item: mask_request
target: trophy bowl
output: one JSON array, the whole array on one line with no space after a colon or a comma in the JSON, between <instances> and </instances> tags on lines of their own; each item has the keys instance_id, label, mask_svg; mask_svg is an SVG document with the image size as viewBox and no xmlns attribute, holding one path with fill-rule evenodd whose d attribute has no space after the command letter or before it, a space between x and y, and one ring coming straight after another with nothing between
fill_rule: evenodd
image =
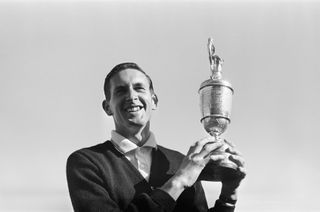
<instances>
[{"instance_id":1,"label":"trophy bowl","mask_svg":"<svg viewBox=\"0 0 320 212\"><path fill-rule=\"evenodd\" d=\"M200 98L201 120L200 120L203 125L205 130L212 136L218 136L224 133L230 123L231 110L232 102L233 88L232 90L231 84L226 81L209 79L202 83L199 90Z\"/></svg>"}]
</instances>

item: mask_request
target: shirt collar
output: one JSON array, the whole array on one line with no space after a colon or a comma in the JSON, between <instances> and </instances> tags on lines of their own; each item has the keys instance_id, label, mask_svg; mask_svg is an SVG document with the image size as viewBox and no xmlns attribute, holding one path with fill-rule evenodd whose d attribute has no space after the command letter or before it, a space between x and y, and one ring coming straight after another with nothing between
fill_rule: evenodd
<instances>
[{"instance_id":1,"label":"shirt collar","mask_svg":"<svg viewBox=\"0 0 320 212\"><path fill-rule=\"evenodd\" d=\"M138 146L134 143L120 134L114 130L112 130L111 133L111 141L116 147L120 152L124 153L124 154L128 152L136 149L140 147ZM151 131L150 133L150 136L142 147L146 147L157 148L156 140L154 135Z\"/></svg>"}]
</instances>

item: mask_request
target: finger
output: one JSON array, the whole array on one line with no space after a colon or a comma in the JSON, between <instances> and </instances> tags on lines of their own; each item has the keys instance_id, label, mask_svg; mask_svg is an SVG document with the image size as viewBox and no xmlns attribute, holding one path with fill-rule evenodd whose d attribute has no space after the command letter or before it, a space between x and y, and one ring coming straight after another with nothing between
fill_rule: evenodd
<instances>
[{"instance_id":1,"label":"finger","mask_svg":"<svg viewBox=\"0 0 320 212\"><path fill-rule=\"evenodd\" d=\"M215 142L215 138L213 136L210 136L203 138L200 140L194 143L190 148L188 154L193 153L198 153L202 150L204 145L209 142Z\"/></svg>"},{"instance_id":2,"label":"finger","mask_svg":"<svg viewBox=\"0 0 320 212\"><path fill-rule=\"evenodd\" d=\"M228 147L226 150L226 152L231 153L233 155L237 155L242 156L242 153L234 148L232 147Z\"/></svg>"},{"instance_id":3,"label":"finger","mask_svg":"<svg viewBox=\"0 0 320 212\"><path fill-rule=\"evenodd\" d=\"M235 165L236 163L238 167L244 167L245 163L244 159L243 158L243 157L236 155L230 155L229 158L229 160L235 163Z\"/></svg>"},{"instance_id":4,"label":"finger","mask_svg":"<svg viewBox=\"0 0 320 212\"><path fill-rule=\"evenodd\" d=\"M225 139L224 138L224 142L228 144L228 145L232 147L236 147L235 144L234 144L231 142Z\"/></svg>"},{"instance_id":5,"label":"finger","mask_svg":"<svg viewBox=\"0 0 320 212\"><path fill-rule=\"evenodd\" d=\"M226 154L221 154L217 155L210 155L210 159L215 162L218 162L224 160L228 157Z\"/></svg>"},{"instance_id":6,"label":"finger","mask_svg":"<svg viewBox=\"0 0 320 212\"><path fill-rule=\"evenodd\" d=\"M238 167L237 171L238 171L240 176L242 177L240 178L244 178L247 174L247 172L245 168L243 167Z\"/></svg>"},{"instance_id":7,"label":"finger","mask_svg":"<svg viewBox=\"0 0 320 212\"><path fill-rule=\"evenodd\" d=\"M198 157L203 158L207 157L208 155L216 150L218 150L222 147L223 147L224 144L221 142L210 142L206 144L205 144L202 149L199 153L200 154L197 154Z\"/></svg>"}]
</instances>

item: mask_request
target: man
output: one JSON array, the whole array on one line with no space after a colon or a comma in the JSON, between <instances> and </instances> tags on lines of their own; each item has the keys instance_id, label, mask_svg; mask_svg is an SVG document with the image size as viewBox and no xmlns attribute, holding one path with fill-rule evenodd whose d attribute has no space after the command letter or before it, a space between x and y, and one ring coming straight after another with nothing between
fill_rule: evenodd
<instances>
[{"instance_id":1,"label":"man","mask_svg":"<svg viewBox=\"0 0 320 212\"><path fill-rule=\"evenodd\" d=\"M70 194L74 210L88 212L119 211L233 211L237 198L237 189L242 178L230 176L228 181L223 181L220 198L216 202L214 208L209 209L201 183L198 179L200 174L209 161L218 164L227 157L226 151L229 153L228 160L236 164L238 173L245 175L243 159L230 145L225 152L225 142L216 141L211 137L201 139L192 146L186 156L158 145L153 134L150 130L150 122L152 113L157 107L158 99L154 91L151 79L136 63L123 63L114 67L107 76L105 80L104 90L106 98L103 102L103 108L108 115L113 117L115 129L111 134L111 139L103 143L76 151L69 156L67 163L67 177ZM210 180L210 175L205 178Z\"/></svg>"}]
</instances>

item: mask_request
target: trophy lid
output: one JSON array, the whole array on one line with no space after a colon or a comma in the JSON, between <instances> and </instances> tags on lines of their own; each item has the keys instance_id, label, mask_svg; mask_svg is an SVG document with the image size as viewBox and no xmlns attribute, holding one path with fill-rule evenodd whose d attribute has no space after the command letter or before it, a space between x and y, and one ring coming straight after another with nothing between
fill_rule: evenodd
<instances>
[{"instance_id":1,"label":"trophy lid","mask_svg":"<svg viewBox=\"0 0 320 212\"><path fill-rule=\"evenodd\" d=\"M201 83L199 90L199 91L203 88L207 86L225 86L229 88L232 92L233 94L234 92L234 91L232 87L231 83L225 80L215 80L211 78Z\"/></svg>"}]
</instances>

